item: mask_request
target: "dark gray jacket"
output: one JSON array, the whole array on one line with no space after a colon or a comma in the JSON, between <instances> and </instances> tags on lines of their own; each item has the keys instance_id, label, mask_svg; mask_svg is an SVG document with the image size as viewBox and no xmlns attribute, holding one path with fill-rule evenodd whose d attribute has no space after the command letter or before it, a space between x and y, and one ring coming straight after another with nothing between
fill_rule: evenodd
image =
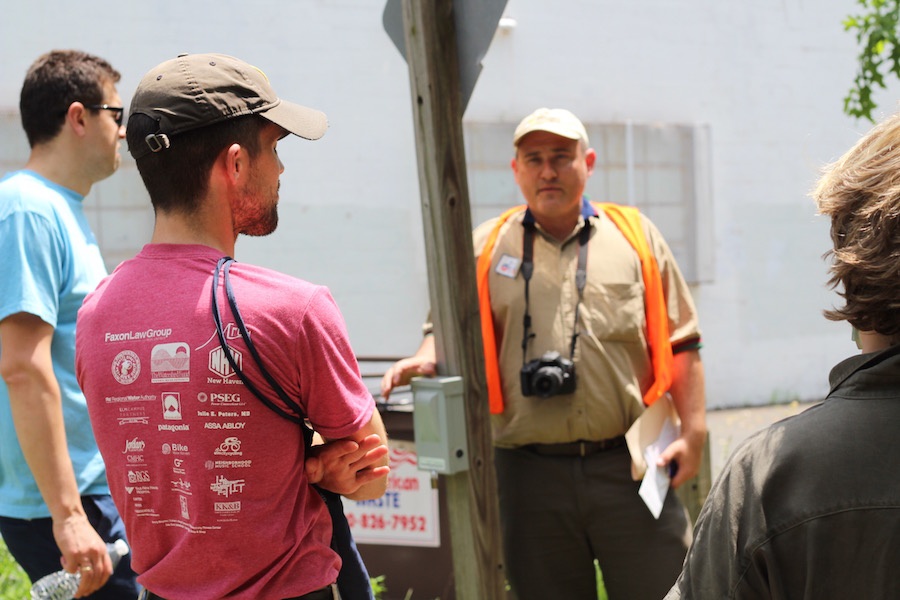
<instances>
[{"instance_id":1,"label":"dark gray jacket","mask_svg":"<svg viewBox=\"0 0 900 600\"><path fill-rule=\"evenodd\" d=\"M834 367L830 375L831 391L824 402L755 434L736 450L715 483L696 523L694 542L685 561L683 572L665 599L865 599L900 599L900 345L881 352L848 358Z\"/></svg>"}]
</instances>

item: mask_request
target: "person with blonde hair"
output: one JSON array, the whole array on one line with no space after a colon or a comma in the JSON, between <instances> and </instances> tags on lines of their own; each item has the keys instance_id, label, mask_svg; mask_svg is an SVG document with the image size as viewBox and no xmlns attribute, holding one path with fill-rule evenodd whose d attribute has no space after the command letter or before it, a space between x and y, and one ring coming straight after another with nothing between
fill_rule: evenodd
<instances>
[{"instance_id":1,"label":"person with blonde hair","mask_svg":"<svg viewBox=\"0 0 900 600\"><path fill-rule=\"evenodd\" d=\"M900 579L894 570L900 559L900 481L895 477L900 467L900 456L895 452L897 424L900 420L900 115L894 115L867 133L854 147L827 169L813 192L820 213L831 218L830 285L838 289L844 305L824 311L826 318L851 324L861 353L841 361L830 373L830 391L824 402L755 434L736 450L713 487L695 527L695 538L680 576L666 598L781 598L804 599L900 597Z\"/></svg>"}]
</instances>

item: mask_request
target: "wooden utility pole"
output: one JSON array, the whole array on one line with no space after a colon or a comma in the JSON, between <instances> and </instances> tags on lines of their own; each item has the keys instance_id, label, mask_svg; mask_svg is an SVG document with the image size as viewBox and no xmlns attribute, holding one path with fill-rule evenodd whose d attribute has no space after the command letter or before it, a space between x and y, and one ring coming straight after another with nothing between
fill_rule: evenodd
<instances>
[{"instance_id":1,"label":"wooden utility pole","mask_svg":"<svg viewBox=\"0 0 900 600\"><path fill-rule=\"evenodd\" d=\"M503 570L499 519L479 316L462 127L457 46L452 0L403 0L403 22L412 98L432 317L434 323L439 375L460 375L463 380L470 470L445 477L456 593L459 600L498 600L505 597L505 575Z\"/></svg>"}]
</instances>

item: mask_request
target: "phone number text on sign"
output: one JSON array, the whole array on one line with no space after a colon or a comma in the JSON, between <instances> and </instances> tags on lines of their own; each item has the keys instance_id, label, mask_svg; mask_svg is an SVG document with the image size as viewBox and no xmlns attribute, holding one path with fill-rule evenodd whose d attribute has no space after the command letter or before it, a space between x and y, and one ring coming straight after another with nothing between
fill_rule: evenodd
<instances>
[{"instance_id":1,"label":"phone number text on sign","mask_svg":"<svg viewBox=\"0 0 900 600\"><path fill-rule=\"evenodd\" d=\"M376 530L382 530L389 529L395 531L417 531L422 532L426 531L426 527L427 519L423 516L392 515L389 518L382 514L363 514L359 516L352 514L347 515L348 523L353 531L357 528Z\"/></svg>"},{"instance_id":2,"label":"phone number text on sign","mask_svg":"<svg viewBox=\"0 0 900 600\"><path fill-rule=\"evenodd\" d=\"M390 446L391 471L388 480L387 492L382 498L364 501L354 501L343 498L345 513L355 541L362 544L436 547L440 546L440 527L437 489L432 489L431 477L427 472L419 471L416 465L416 453L409 448L411 444L389 442Z\"/></svg>"}]
</instances>

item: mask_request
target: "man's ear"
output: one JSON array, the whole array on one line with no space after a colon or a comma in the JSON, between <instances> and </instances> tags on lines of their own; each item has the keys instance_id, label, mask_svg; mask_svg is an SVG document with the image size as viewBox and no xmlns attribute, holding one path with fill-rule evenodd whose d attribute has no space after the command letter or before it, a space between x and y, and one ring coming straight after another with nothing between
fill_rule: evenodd
<instances>
[{"instance_id":1,"label":"man's ear","mask_svg":"<svg viewBox=\"0 0 900 600\"><path fill-rule=\"evenodd\" d=\"M588 148L585 153L585 159L589 176L592 174L596 161L597 156L596 151L592 148Z\"/></svg>"},{"instance_id":2,"label":"man's ear","mask_svg":"<svg viewBox=\"0 0 900 600\"><path fill-rule=\"evenodd\" d=\"M223 150L221 160L223 160L223 165L227 178L232 185L239 185L243 183L249 175L249 167L248 154L244 148L237 143L233 143Z\"/></svg>"},{"instance_id":3,"label":"man's ear","mask_svg":"<svg viewBox=\"0 0 900 600\"><path fill-rule=\"evenodd\" d=\"M64 127L69 126L79 136L85 135L86 129L86 114L87 110L81 102L76 101L69 105L65 115L65 122Z\"/></svg>"}]
</instances>

